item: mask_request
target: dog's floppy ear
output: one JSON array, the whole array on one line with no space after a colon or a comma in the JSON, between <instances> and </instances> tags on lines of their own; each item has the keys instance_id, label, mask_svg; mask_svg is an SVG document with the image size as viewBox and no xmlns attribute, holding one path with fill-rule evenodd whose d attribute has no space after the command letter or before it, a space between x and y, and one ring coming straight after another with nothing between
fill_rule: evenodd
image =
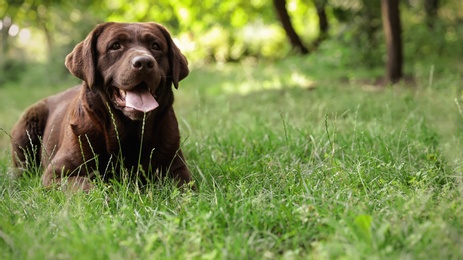
<instances>
[{"instance_id":1,"label":"dog's floppy ear","mask_svg":"<svg viewBox=\"0 0 463 260\"><path fill-rule=\"evenodd\" d=\"M159 24L153 23L160 28L169 45L169 63L171 70L170 72L172 80L173 85L178 89L179 82L183 79L187 77L189 73L188 64L186 57L182 54L180 50L175 44L170 34L166 28Z\"/></svg>"},{"instance_id":2,"label":"dog's floppy ear","mask_svg":"<svg viewBox=\"0 0 463 260\"><path fill-rule=\"evenodd\" d=\"M81 79L86 82L91 89L95 83L97 75L96 76L97 59L98 59L97 55L96 44L99 36L103 30L109 23L103 23L105 24L100 24L95 27L86 38L85 40L76 45L71 53L66 56L65 65L70 72L75 76Z\"/></svg>"}]
</instances>

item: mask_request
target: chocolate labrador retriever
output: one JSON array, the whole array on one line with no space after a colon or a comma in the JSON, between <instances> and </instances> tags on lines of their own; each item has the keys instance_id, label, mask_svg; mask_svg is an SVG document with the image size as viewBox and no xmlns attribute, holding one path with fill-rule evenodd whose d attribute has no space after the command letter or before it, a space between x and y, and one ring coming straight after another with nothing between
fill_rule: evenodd
<instances>
[{"instance_id":1,"label":"chocolate labrador retriever","mask_svg":"<svg viewBox=\"0 0 463 260\"><path fill-rule=\"evenodd\" d=\"M41 165L45 168L42 179L43 185L47 187L56 185L66 189L87 191L93 187L92 181L98 174L102 179L115 178L122 172L144 182L153 180L162 175L169 175L177 181L179 186L189 183L192 179L181 151L178 124L173 107L174 100L172 86L178 88L179 82L187 76L189 72L186 59L174 43L169 33L162 25L155 23L104 23L97 25L94 29L66 58L65 65L73 75L83 80L82 84L53 96L48 97L29 107L12 130L13 162L17 168L26 168L36 165Z\"/></svg>"}]
</instances>

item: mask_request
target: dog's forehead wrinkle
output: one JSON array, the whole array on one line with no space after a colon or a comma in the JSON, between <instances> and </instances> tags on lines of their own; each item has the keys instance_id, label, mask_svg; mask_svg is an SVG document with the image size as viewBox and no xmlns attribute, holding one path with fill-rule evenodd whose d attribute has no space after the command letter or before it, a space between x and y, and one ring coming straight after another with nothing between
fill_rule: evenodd
<instances>
[{"instance_id":1,"label":"dog's forehead wrinkle","mask_svg":"<svg viewBox=\"0 0 463 260\"><path fill-rule=\"evenodd\" d=\"M161 33L151 28L139 27L135 26L134 29L122 28L113 29L109 27L105 33L107 36L102 38L108 39L104 42L100 42L101 51L103 51L110 45L116 42L123 44L129 44L133 46L145 46L137 49L145 49L149 45L155 42L160 45L162 49L167 48L166 43L164 37L160 37ZM145 52L149 53L146 49Z\"/></svg>"},{"instance_id":2,"label":"dog's forehead wrinkle","mask_svg":"<svg viewBox=\"0 0 463 260\"><path fill-rule=\"evenodd\" d=\"M155 29L151 27L147 27L146 25L139 23L127 23L123 25L125 26L117 27L116 30L118 31L127 32L125 33L130 32L130 34L133 38L133 36L138 36L142 35L146 33L151 33L151 34L155 33L156 30L152 30Z\"/></svg>"},{"instance_id":3,"label":"dog's forehead wrinkle","mask_svg":"<svg viewBox=\"0 0 463 260\"><path fill-rule=\"evenodd\" d=\"M149 37L153 37L157 38L156 34L157 35L162 35L162 33L160 29L156 26L155 27L149 26L143 23L126 23L121 25L124 25L122 26L116 26L113 28L107 28L111 31L118 32L124 32L126 33L131 32L128 34L132 37L137 36L142 38Z\"/></svg>"},{"instance_id":4,"label":"dog's forehead wrinkle","mask_svg":"<svg viewBox=\"0 0 463 260\"><path fill-rule=\"evenodd\" d=\"M99 38L107 39L106 40L106 44L110 44L115 41L129 42L133 41L136 37L136 33L133 32L133 31L122 28L112 28L110 27L105 30L103 34L105 34L105 36Z\"/></svg>"}]
</instances>

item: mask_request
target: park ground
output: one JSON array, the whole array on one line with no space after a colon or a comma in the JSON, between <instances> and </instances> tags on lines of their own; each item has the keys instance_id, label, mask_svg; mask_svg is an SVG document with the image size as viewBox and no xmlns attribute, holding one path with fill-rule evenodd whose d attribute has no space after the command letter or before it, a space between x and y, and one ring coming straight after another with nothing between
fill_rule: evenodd
<instances>
[{"instance_id":1,"label":"park ground","mask_svg":"<svg viewBox=\"0 0 463 260\"><path fill-rule=\"evenodd\" d=\"M58 190L45 190L40 183L40 169L26 173L22 178L12 178L8 132L24 109L38 99L78 83L73 79L51 84L44 81L23 79L0 87L0 258L5 259L331 259L335 258L352 259L463 259L463 217L462 152L463 106L461 88L462 63L456 60L431 59L407 64L405 70L410 79L393 86L376 86L374 81L384 73L383 69L340 66L336 52L329 55L313 55L306 57L292 57L273 62L249 61L239 63L192 66L190 75L175 92L176 100L175 106L182 134L182 148L199 190L195 192L178 190L168 180L143 187L127 182L96 183L98 187L89 193L66 194ZM46 68L37 68L37 74L46 72Z\"/></svg>"}]
</instances>

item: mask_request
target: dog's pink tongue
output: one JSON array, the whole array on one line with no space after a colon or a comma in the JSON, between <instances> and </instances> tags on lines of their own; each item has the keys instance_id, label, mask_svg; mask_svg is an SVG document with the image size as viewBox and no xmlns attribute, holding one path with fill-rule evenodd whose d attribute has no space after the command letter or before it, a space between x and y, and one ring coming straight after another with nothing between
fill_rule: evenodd
<instances>
[{"instance_id":1,"label":"dog's pink tongue","mask_svg":"<svg viewBox=\"0 0 463 260\"><path fill-rule=\"evenodd\" d=\"M153 110L159 106L158 102L157 102L151 94L148 89L139 88L139 89L128 91L126 91L126 107L130 107L134 109L139 111L146 112Z\"/></svg>"}]
</instances>

